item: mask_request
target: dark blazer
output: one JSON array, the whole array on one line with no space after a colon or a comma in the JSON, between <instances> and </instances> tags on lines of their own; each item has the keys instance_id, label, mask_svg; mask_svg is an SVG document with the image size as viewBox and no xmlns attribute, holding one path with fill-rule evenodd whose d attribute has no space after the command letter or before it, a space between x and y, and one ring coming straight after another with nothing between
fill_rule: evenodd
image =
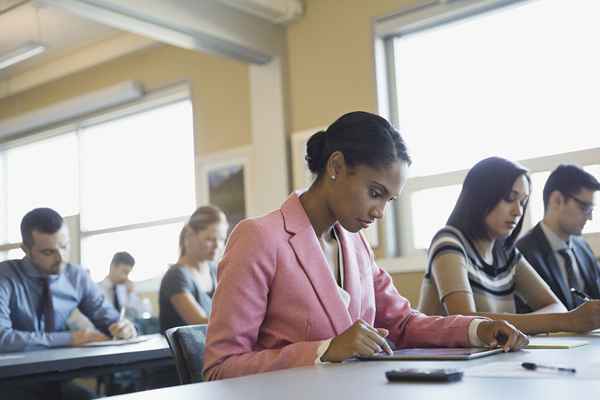
<instances>
[{"instance_id":1,"label":"dark blazer","mask_svg":"<svg viewBox=\"0 0 600 400\"><path fill-rule=\"evenodd\" d=\"M527 260L550 287L567 308L571 310L577 306L573 301L568 284L561 273L555 254L548 241L539 223L517 242L517 247ZM572 236L571 241L575 257L577 261L582 278L585 283L585 291L591 297L596 299L600 298L600 265L594 255L589 245L582 237L576 236Z\"/></svg>"}]
</instances>

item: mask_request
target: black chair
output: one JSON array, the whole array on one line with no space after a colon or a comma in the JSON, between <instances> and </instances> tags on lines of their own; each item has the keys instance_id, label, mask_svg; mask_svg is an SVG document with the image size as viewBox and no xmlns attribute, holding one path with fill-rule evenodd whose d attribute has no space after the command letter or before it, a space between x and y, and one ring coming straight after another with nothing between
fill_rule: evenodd
<instances>
[{"instance_id":1,"label":"black chair","mask_svg":"<svg viewBox=\"0 0 600 400\"><path fill-rule=\"evenodd\" d=\"M175 360L177 372L181 383L184 384L202 382L203 357L204 355L207 326L206 324L195 325L176 327L166 330L165 335Z\"/></svg>"}]
</instances>

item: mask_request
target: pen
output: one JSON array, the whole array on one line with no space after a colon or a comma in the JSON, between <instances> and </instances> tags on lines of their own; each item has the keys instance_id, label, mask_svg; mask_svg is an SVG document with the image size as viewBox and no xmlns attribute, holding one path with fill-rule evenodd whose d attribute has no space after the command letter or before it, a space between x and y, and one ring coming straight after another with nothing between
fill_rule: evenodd
<instances>
[{"instance_id":1,"label":"pen","mask_svg":"<svg viewBox=\"0 0 600 400\"><path fill-rule=\"evenodd\" d=\"M590 301L591 301L591 298L584 292L578 290L574 288L570 288L571 293L575 295L585 302Z\"/></svg>"},{"instance_id":2,"label":"pen","mask_svg":"<svg viewBox=\"0 0 600 400\"><path fill-rule=\"evenodd\" d=\"M125 314L125 307L123 306L120 311L118 323L120 323L124 320ZM117 339L116 336L113 336L113 340L115 340Z\"/></svg>"},{"instance_id":3,"label":"pen","mask_svg":"<svg viewBox=\"0 0 600 400\"><path fill-rule=\"evenodd\" d=\"M528 370L547 369L563 372L576 373L576 369L574 368L567 368L561 367L547 366L534 363L530 362L524 362L520 365L524 368Z\"/></svg>"}]
</instances>

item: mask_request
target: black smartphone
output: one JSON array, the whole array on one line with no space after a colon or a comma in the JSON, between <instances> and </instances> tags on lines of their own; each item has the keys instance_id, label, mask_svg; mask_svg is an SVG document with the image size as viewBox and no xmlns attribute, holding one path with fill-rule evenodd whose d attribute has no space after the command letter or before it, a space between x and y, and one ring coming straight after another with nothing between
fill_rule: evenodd
<instances>
[{"instance_id":1,"label":"black smartphone","mask_svg":"<svg viewBox=\"0 0 600 400\"><path fill-rule=\"evenodd\" d=\"M386 371L386 376L389 382L405 382L409 381L416 382L452 382L461 380L463 376L463 372L460 370L448 368L444 369L418 369L407 368L403 369L398 369Z\"/></svg>"}]
</instances>

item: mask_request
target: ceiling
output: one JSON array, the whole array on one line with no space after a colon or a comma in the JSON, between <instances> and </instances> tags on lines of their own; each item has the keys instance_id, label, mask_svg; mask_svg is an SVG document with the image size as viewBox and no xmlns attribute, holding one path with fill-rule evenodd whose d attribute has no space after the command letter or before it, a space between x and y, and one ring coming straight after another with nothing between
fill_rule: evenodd
<instances>
[{"instance_id":1,"label":"ceiling","mask_svg":"<svg viewBox=\"0 0 600 400\"><path fill-rule=\"evenodd\" d=\"M29 41L40 42L48 46L47 51L26 61L14 65L0 71L0 80L68 55L88 46L111 38L123 33L123 31L80 17L57 8L44 6L30 1L14 0L0 0L0 56L17 48Z\"/></svg>"},{"instance_id":2,"label":"ceiling","mask_svg":"<svg viewBox=\"0 0 600 400\"><path fill-rule=\"evenodd\" d=\"M299 18L304 10L301 0L29 0L0 0L0 58L29 42L39 42L47 46L46 51L29 59L0 70L0 99L124 55L160 43L164 43L191 50L205 52L231 58L246 63L263 64L281 53L284 46L285 32L284 24Z\"/></svg>"}]
</instances>

